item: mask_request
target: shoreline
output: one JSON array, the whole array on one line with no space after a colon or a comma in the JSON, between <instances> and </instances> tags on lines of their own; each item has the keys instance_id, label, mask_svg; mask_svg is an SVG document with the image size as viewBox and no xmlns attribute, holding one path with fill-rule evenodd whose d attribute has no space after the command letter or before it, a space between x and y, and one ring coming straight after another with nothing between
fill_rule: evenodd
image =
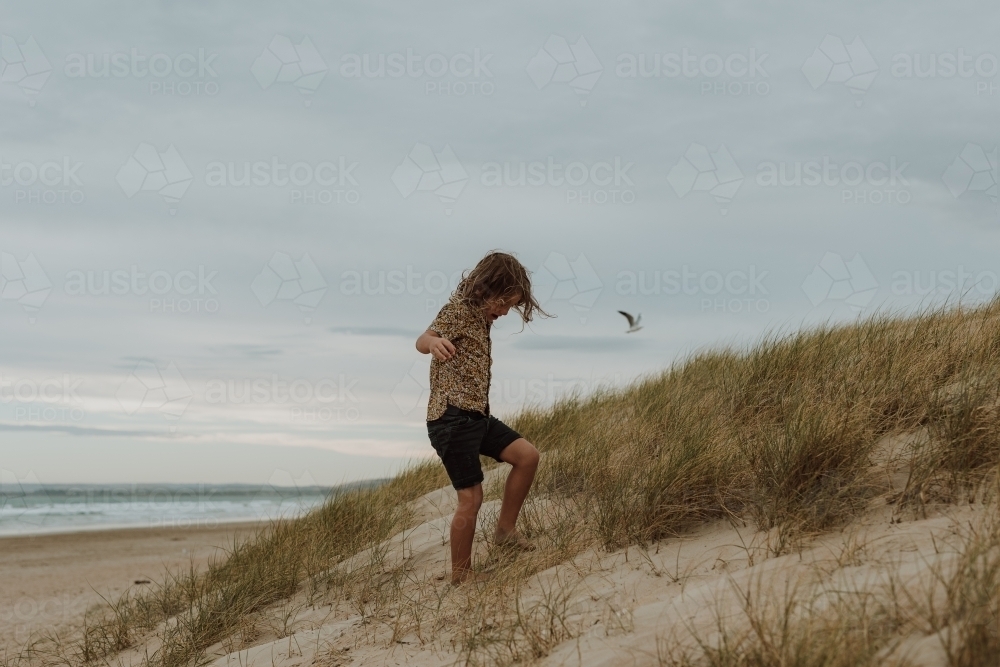
<instances>
[{"instance_id":1,"label":"shoreline","mask_svg":"<svg viewBox=\"0 0 1000 667\"><path fill-rule=\"evenodd\" d=\"M227 518L214 522L210 520L198 520L185 523L181 521L164 522L156 524L148 522L143 523L105 524L77 526L67 526L13 533L0 532L0 541L22 538L45 537L83 533L93 533L127 531L156 530L220 530L241 527L247 524L257 524L266 525L274 521L283 521L297 517L284 517L279 519L250 517L245 518Z\"/></svg>"}]
</instances>

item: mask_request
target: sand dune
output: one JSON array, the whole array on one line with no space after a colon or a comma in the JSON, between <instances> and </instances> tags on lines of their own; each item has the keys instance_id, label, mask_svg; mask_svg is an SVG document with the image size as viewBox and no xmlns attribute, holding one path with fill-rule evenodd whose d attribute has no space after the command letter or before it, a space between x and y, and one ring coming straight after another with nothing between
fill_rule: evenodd
<instances>
[{"instance_id":1,"label":"sand dune","mask_svg":"<svg viewBox=\"0 0 1000 667\"><path fill-rule=\"evenodd\" d=\"M717 641L720 620L733 635L747 630L746 595L779 603L793 596L814 613L847 592L886 597L886 583L896 581L916 600L934 589L935 577L948 570L961 546L955 538L960 527L975 519L984 506L943 507L926 518L897 522L883 498L878 498L867 513L843 529L816 537L798 552L769 558L766 534L727 520L711 523L683 537L608 553L595 548L536 574L520 591L522 607L530 610L559 599L553 612L565 637L556 639L537 663L554 666L658 665L665 652L697 648L697 641ZM446 632L426 637L417 632L395 633L391 617L377 623L322 599L302 594L257 619L258 635L232 638L209 649L215 667L292 667L315 664L360 665L438 665L464 662L463 654ZM415 601L438 597L443 615L450 604L458 606L463 592L438 579L448 567L447 527L454 507L454 492L446 486L410 504L419 522L373 549L356 555L345 567L363 568L377 551L380 566L371 576L406 570L402 597ZM907 660L910 665L946 665L940 637L915 635L900 643L886 659ZM142 655L138 649L120 657L126 664ZM477 539L477 556L486 559L485 541ZM502 479L503 469L490 470L491 479ZM487 517L497 503L483 507Z\"/></svg>"}]
</instances>

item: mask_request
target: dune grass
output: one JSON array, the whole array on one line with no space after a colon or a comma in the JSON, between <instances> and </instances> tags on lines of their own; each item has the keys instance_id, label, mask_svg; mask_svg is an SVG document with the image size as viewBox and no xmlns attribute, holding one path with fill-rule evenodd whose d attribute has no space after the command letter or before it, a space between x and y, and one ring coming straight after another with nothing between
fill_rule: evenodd
<instances>
[{"instance_id":1,"label":"dune grass","mask_svg":"<svg viewBox=\"0 0 1000 667\"><path fill-rule=\"evenodd\" d=\"M929 428L929 445L916 454L914 473L904 498L907 503L925 503L932 488L943 498L971 484L998 461L996 403L1000 379L1000 307L996 302L977 309L938 310L907 318L878 315L850 326L820 328L783 337L770 336L743 353L729 350L703 352L621 392L607 392L563 402L551 409L526 410L514 420L515 427L554 453L540 471L540 488L546 493L588 497L593 508L596 532L607 549L680 534L691 526L715 518L745 516L778 534L777 551L785 550L796 537L827 529L856 514L879 489L869 470L874 447L885 435Z\"/></svg>"},{"instance_id":2,"label":"dune grass","mask_svg":"<svg viewBox=\"0 0 1000 667\"><path fill-rule=\"evenodd\" d=\"M768 534L770 554L785 554L810 537L846 523L887 490L874 462L880 441L893 434L924 433L907 453L911 473L905 489L893 499L901 510L919 511L929 503L968 501L1000 461L1000 425L996 413L1000 390L1000 300L982 306L942 308L906 317L882 313L844 326L824 326L787 335L769 335L746 349L706 350L619 389L602 388L587 396L572 396L551 406L527 406L507 421L544 451L524 530L543 545L533 556L501 564L502 582L465 589L446 614L439 596L417 586L404 595L405 568L374 576L378 558L350 573L336 569L347 557L379 544L411 523L405 503L448 483L442 467L435 459L414 466L381 487L335 494L323 507L302 518L273 525L230 549L228 558L210 564L203 572L174 573L151 592L124 596L90 619L80 639L39 641L6 664L99 664L152 635L158 638L146 662L152 667L194 665L209 647L240 631L245 619L306 589L324 587L378 621L429 639L447 625L456 643L454 648L467 664L505 664L536 659L576 631L559 621L562 592L551 590L544 604L522 609L518 591L532 575L595 545L609 551L679 535L706 522L721 519L754 525ZM959 643L977 656L996 637L970 634ZM850 643L852 628L830 627L827 639ZM777 664L772 662L732 662L718 659L709 664ZM529 514L543 500L546 510L533 519ZM810 659L781 664L834 664Z\"/></svg>"},{"instance_id":3,"label":"dune grass","mask_svg":"<svg viewBox=\"0 0 1000 667\"><path fill-rule=\"evenodd\" d=\"M807 593L792 585L782 590L766 590L752 585L738 591L741 615L736 621L718 616L715 636L697 636L695 649L681 649L674 641L660 641L657 660L662 667L864 667L927 664L927 653L938 654L949 667L995 667L1000 651L1000 479L995 468L980 490L987 493L977 518L961 529L950 556L932 564L921 586L908 585L892 567L885 567L879 582L857 589L825 586Z\"/></svg>"}]
</instances>

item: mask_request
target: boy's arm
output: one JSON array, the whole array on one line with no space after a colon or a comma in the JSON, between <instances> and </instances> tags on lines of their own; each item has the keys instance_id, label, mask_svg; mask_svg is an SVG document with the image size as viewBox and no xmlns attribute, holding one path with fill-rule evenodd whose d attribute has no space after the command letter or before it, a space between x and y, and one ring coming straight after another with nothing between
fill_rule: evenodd
<instances>
[{"instance_id":1,"label":"boy's arm","mask_svg":"<svg viewBox=\"0 0 1000 667\"><path fill-rule=\"evenodd\" d=\"M441 336L435 331L428 329L416 340L416 349L423 354L431 353L437 359L444 361L452 357L455 353L455 347L448 339Z\"/></svg>"}]
</instances>

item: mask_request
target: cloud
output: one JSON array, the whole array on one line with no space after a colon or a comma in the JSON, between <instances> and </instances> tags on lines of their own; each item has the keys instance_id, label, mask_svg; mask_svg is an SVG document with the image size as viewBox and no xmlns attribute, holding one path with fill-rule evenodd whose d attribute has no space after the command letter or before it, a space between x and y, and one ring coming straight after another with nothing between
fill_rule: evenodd
<instances>
[{"instance_id":1,"label":"cloud","mask_svg":"<svg viewBox=\"0 0 1000 667\"><path fill-rule=\"evenodd\" d=\"M334 326L327 329L332 333L366 336L380 336L410 338L416 339L422 333L418 330L399 327L357 326Z\"/></svg>"},{"instance_id":2,"label":"cloud","mask_svg":"<svg viewBox=\"0 0 1000 667\"><path fill-rule=\"evenodd\" d=\"M279 356L285 353L286 350L272 345L254 344L227 344L225 345L212 345L207 348L213 355L226 356L232 356L255 359L270 358Z\"/></svg>"},{"instance_id":3,"label":"cloud","mask_svg":"<svg viewBox=\"0 0 1000 667\"><path fill-rule=\"evenodd\" d=\"M131 437L146 437L161 438L165 435L163 429L138 430L134 429L115 429L98 427L80 426L65 424L12 424L0 422L0 431L6 431L32 433L40 433L44 432L55 433L60 433L77 436Z\"/></svg>"},{"instance_id":4,"label":"cloud","mask_svg":"<svg viewBox=\"0 0 1000 667\"><path fill-rule=\"evenodd\" d=\"M514 347L526 350L551 350L599 352L632 351L648 347L648 341L636 337L602 336L585 337L581 336L558 335L556 336L534 336L521 338L514 343Z\"/></svg>"}]
</instances>

